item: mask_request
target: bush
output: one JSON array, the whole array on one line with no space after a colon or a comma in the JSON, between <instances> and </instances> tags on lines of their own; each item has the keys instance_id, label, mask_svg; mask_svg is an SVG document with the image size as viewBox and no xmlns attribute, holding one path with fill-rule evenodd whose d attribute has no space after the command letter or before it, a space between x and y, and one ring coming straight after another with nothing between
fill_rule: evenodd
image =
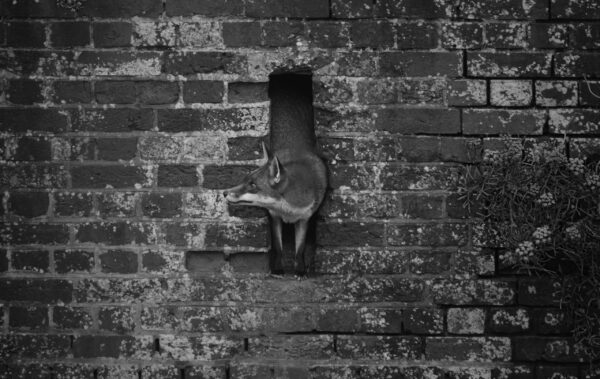
<instances>
[{"instance_id":1,"label":"bush","mask_svg":"<svg viewBox=\"0 0 600 379\"><path fill-rule=\"evenodd\" d=\"M462 189L467 208L477 208L477 214L483 221L477 229L478 242L482 245L503 248L499 258L502 264L514 266L518 270L533 274L545 274L562 282L562 303L568 307L572 314L574 322L573 333L579 347L592 361L600 357L600 162L567 157L565 141L536 142L505 138L500 149L484 153L484 160L467 174Z\"/></svg>"}]
</instances>

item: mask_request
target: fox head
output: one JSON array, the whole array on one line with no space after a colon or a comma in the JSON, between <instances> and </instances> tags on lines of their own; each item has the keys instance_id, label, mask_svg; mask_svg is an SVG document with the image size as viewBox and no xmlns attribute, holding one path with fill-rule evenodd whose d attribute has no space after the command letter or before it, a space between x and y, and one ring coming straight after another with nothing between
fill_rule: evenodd
<instances>
[{"instance_id":1,"label":"fox head","mask_svg":"<svg viewBox=\"0 0 600 379\"><path fill-rule=\"evenodd\" d=\"M267 162L261 167L245 176L241 184L223 191L223 194L228 202L263 207L272 210L282 199L281 190L284 185L285 179L285 173L277 157L270 154L263 142L263 160Z\"/></svg>"}]
</instances>

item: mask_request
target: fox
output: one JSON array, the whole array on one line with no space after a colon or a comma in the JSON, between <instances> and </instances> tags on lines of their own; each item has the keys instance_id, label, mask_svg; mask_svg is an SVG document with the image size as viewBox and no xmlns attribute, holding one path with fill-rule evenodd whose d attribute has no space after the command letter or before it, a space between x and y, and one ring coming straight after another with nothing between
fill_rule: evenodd
<instances>
[{"instance_id":1,"label":"fox","mask_svg":"<svg viewBox=\"0 0 600 379\"><path fill-rule=\"evenodd\" d=\"M275 254L273 265L275 271L287 272L292 270L299 275L304 275L311 269L313 256L306 251L307 232L314 227L314 216L324 199L328 184L326 165L317 152L312 103L312 83L295 75L273 75L269 87L269 95L271 99L271 128L270 141L272 152L262 142L263 158L264 164L244 177L240 184L225 190L223 194L228 203L249 205L265 208L270 215L272 244ZM293 225L294 235L293 258L284 250L284 240L283 236L284 224Z\"/></svg>"}]
</instances>

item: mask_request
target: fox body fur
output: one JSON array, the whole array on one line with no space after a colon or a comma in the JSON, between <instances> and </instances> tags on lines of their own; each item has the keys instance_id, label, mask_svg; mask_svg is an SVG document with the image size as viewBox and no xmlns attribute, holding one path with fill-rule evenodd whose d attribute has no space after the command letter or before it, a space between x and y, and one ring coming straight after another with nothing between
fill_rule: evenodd
<instances>
[{"instance_id":1,"label":"fox body fur","mask_svg":"<svg viewBox=\"0 0 600 379\"><path fill-rule=\"evenodd\" d=\"M271 217L272 233L272 244L277 256L275 266L282 267L281 259L284 254L282 236L283 223L294 225L294 270L298 273L303 273L311 266L310 258L305 253L307 232L314 222L312 217L319 207L324 197L327 186L327 173L325 165L316 152L316 142L313 130L313 117L311 88L304 88L306 81L298 80L293 77L272 79L269 91L271 99L271 139L272 153L263 145L263 157L264 165L247 175L240 184L225 191L224 195L228 202L262 207L268 210Z\"/></svg>"}]
</instances>

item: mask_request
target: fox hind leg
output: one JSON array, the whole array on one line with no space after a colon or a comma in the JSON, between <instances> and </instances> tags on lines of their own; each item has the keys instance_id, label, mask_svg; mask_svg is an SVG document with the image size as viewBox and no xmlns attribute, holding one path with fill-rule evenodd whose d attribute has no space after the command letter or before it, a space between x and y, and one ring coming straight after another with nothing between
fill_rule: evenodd
<instances>
[{"instance_id":1,"label":"fox hind leg","mask_svg":"<svg viewBox=\"0 0 600 379\"><path fill-rule=\"evenodd\" d=\"M306 239L308 228L308 220L300 220L295 223L295 265L294 263L296 273L302 275L306 273L305 256Z\"/></svg>"},{"instance_id":2,"label":"fox hind leg","mask_svg":"<svg viewBox=\"0 0 600 379\"><path fill-rule=\"evenodd\" d=\"M271 265L273 273L282 273L284 269L282 260L283 258L283 246L282 229L283 227L281 218L273 216L271 221L272 243L272 247L275 251L271 256Z\"/></svg>"}]
</instances>

